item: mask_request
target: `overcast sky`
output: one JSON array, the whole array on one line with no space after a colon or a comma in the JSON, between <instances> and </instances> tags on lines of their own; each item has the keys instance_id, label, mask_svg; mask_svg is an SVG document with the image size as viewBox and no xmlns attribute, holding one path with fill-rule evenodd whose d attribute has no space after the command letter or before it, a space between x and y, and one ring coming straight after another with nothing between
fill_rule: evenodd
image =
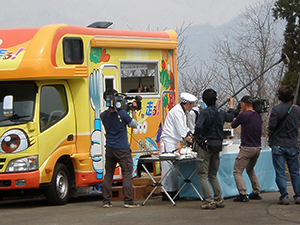
<instances>
[{"instance_id":1,"label":"overcast sky","mask_svg":"<svg viewBox=\"0 0 300 225\"><path fill-rule=\"evenodd\" d=\"M184 21L187 24L191 23L194 25L207 23L216 26L224 24L237 16L249 6L259 2L264 2L264 0L126 0L32 0L0 0L1 5L0 24L0 28L6 28L30 26L39 26L56 23L64 23L73 25L86 26L95 21L110 21L114 22L114 29L131 29L144 30L148 29L153 30L174 29L181 26Z\"/></svg>"}]
</instances>

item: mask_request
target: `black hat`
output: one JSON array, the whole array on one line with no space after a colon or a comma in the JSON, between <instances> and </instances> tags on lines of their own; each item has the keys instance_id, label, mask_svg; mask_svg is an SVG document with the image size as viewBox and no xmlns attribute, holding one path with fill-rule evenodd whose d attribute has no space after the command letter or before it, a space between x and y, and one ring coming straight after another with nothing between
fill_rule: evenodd
<instances>
[{"instance_id":1,"label":"black hat","mask_svg":"<svg viewBox=\"0 0 300 225\"><path fill-rule=\"evenodd\" d=\"M241 103L242 102L249 104L253 104L253 100L254 101L252 97L247 95L245 96L241 99Z\"/></svg>"}]
</instances>

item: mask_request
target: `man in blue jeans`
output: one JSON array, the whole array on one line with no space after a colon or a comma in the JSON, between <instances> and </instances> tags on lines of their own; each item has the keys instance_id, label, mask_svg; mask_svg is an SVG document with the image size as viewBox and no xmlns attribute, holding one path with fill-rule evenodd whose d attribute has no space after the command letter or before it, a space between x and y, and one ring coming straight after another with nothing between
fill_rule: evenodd
<instances>
[{"instance_id":1,"label":"man in blue jeans","mask_svg":"<svg viewBox=\"0 0 300 225\"><path fill-rule=\"evenodd\" d=\"M287 85L281 87L278 91L277 95L281 103L272 109L268 127L269 143L272 149L272 154L273 164L275 169L276 175L276 182L280 192L281 196L280 196L278 204L289 205L289 200L287 191L287 187L285 175L285 160L287 163L291 179L294 192L294 199L296 204L300 204L300 182L299 169L298 152L299 150L297 142L298 138L298 132L300 117L300 107L292 105L292 101L294 97L293 90L291 86Z\"/></svg>"}]
</instances>

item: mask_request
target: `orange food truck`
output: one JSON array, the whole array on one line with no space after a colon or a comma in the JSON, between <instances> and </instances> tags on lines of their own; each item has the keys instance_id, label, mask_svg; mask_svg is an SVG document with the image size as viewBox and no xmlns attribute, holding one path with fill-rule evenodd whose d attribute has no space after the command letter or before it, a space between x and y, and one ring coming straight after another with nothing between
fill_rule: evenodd
<instances>
[{"instance_id":1,"label":"orange food truck","mask_svg":"<svg viewBox=\"0 0 300 225\"><path fill-rule=\"evenodd\" d=\"M0 185L0 197L27 195L40 192L45 195L50 204L66 204L70 197L76 196L77 187L86 187L102 184L104 175L105 131L102 127L99 114L106 108L102 93L111 87L123 94L125 101L141 100L142 109L137 112L138 128L128 130L128 136L133 155L135 171L140 152L159 149L160 135L164 118L168 112L178 100L176 56L177 52L177 34L172 30L160 32L107 29L107 24L99 22L87 27L81 27L62 24L50 25L38 28L0 29ZM114 177L116 181L123 179L117 167Z\"/></svg>"}]
</instances>

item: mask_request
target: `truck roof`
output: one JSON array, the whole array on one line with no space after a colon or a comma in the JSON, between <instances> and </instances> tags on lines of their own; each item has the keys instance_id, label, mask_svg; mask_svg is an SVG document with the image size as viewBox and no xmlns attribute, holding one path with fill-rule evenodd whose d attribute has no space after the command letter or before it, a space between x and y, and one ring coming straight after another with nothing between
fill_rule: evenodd
<instances>
[{"instance_id":1,"label":"truck roof","mask_svg":"<svg viewBox=\"0 0 300 225\"><path fill-rule=\"evenodd\" d=\"M118 30L75 26L63 24L55 24L41 27L6 29L0 29L0 79L25 78L22 74L27 74L26 78L33 78L35 76L34 70L39 70L39 78L59 76L60 73L67 77L80 76L87 76L87 65L74 65L62 68L57 66L55 55L59 44L62 38L69 35L84 37L88 39L91 47L105 47L116 48L167 49L175 50L177 47L177 36L175 32L171 30L167 31L147 31L125 30ZM64 70L64 73L59 72L59 70Z\"/></svg>"}]
</instances>

